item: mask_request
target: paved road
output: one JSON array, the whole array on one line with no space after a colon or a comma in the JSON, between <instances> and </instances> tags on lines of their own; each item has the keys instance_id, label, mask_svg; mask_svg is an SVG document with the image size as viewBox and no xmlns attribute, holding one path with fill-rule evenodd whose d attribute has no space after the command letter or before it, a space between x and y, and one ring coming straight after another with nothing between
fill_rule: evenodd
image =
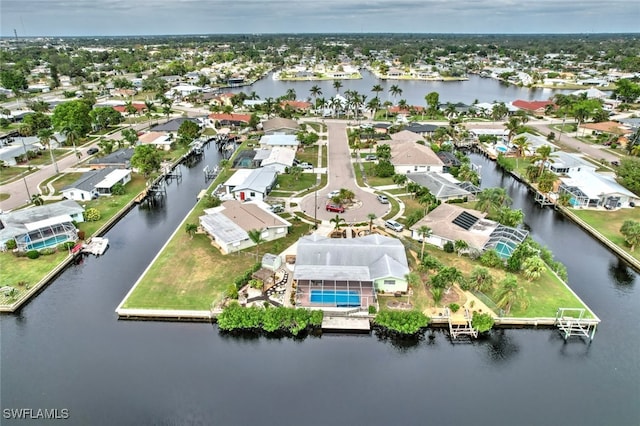
<instances>
[{"instance_id":1,"label":"paved road","mask_svg":"<svg viewBox=\"0 0 640 426\"><path fill-rule=\"evenodd\" d=\"M340 215L348 222L368 221L367 215L372 212L378 217L382 217L390 209L390 205L385 205L378 202L372 190L359 188L356 182L349 149L345 122L337 122L327 121L328 133L328 186L317 192L317 206L316 202L315 192L304 197L300 205L301 209L309 216L313 216L314 209L317 207L317 219L328 220L335 217L336 213L326 211L327 195L330 191L345 188L349 189L355 193L356 199L355 205Z\"/></svg>"},{"instance_id":2,"label":"paved road","mask_svg":"<svg viewBox=\"0 0 640 426\"><path fill-rule=\"evenodd\" d=\"M582 153L583 154L588 156L597 161L603 159L609 162L617 160L620 160L620 157L605 150L606 147L602 146L603 145L590 144L583 142L567 134L558 135L557 130L550 128L549 124L533 123L526 123L539 130L541 134L546 135L553 131L559 139L556 139L559 143Z\"/></svg>"}]
</instances>

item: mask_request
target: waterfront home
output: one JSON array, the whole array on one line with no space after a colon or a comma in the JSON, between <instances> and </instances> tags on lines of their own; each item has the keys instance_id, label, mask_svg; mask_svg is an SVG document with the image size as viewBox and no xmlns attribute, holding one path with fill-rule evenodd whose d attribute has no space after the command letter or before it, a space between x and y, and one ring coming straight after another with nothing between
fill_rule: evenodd
<instances>
[{"instance_id":1,"label":"waterfront home","mask_svg":"<svg viewBox=\"0 0 640 426\"><path fill-rule=\"evenodd\" d=\"M553 162L549 162L545 165L549 170L557 174L569 174L585 170L588 171L595 172L597 166L590 162L584 159L581 155L568 153L563 151L555 151L552 157Z\"/></svg>"},{"instance_id":2,"label":"waterfront home","mask_svg":"<svg viewBox=\"0 0 640 426\"><path fill-rule=\"evenodd\" d=\"M261 159L260 164L261 167L271 167L279 173L284 173L286 169L292 167L295 158L296 152L287 148L277 147L269 150L260 150L253 159L255 160ZM266 151L269 153L264 157Z\"/></svg>"},{"instance_id":3,"label":"waterfront home","mask_svg":"<svg viewBox=\"0 0 640 426\"><path fill-rule=\"evenodd\" d=\"M578 171L569 171L566 176L559 177L561 183L558 191L560 195L565 194L569 194L571 198L569 202L572 207L579 208L596 208L601 207L610 210L625 207L632 207L640 205L640 196L631 192L615 181L615 176L611 174L597 173L592 170L582 170Z\"/></svg>"},{"instance_id":4,"label":"waterfront home","mask_svg":"<svg viewBox=\"0 0 640 426\"><path fill-rule=\"evenodd\" d=\"M251 119L251 115L247 114L239 114L233 113L229 114L225 113L213 113L208 116L209 120L213 126L219 125L225 127L231 127L229 126L238 127L248 125Z\"/></svg>"},{"instance_id":5,"label":"waterfront home","mask_svg":"<svg viewBox=\"0 0 640 426\"><path fill-rule=\"evenodd\" d=\"M65 199L80 201L89 200L102 196L111 195L113 187L117 184L126 185L131 179L131 170L127 169L107 168L102 168L86 172L77 180L64 188L60 191Z\"/></svg>"},{"instance_id":6,"label":"waterfront home","mask_svg":"<svg viewBox=\"0 0 640 426\"><path fill-rule=\"evenodd\" d=\"M222 203L222 205L214 208L204 210L204 215L199 217L200 226L220 249L222 253L227 254L255 246L248 233L252 230L260 230L263 241L270 241L285 237L291 224L279 216L268 210L268 204L259 201L243 202L235 200L230 200Z\"/></svg>"},{"instance_id":7,"label":"waterfront home","mask_svg":"<svg viewBox=\"0 0 640 426\"><path fill-rule=\"evenodd\" d=\"M435 154L443 161L443 172L449 172L449 169L453 167L457 167L461 166L461 162L452 152L446 151L441 151Z\"/></svg>"},{"instance_id":8,"label":"waterfront home","mask_svg":"<svg viewBox=\"0 0 640 426\"><path fill-rule=\"evenodd\" d=\"M149 131L139 136L138 139L139 144L144 145L151 145L158 149L168 151L171 149L171 144L174 140L172 134L164 132L156 131Z\"/></svg>"},{"instance_id":9,"label":"waterfront home","mask_svg":"<svg viewBox=\"0 0 640 426\"><path fill-rule=\"evenodd\" d=\"M277 177L277 171L271 167L263 167L256 169L241 169L236 171L223 185L227 194L240 201L257 200L262 201L274 187Z\"/></svg>"},{"instance_id":10,"label":"waterfront home","mask_svg":"<svg viewBox=\"0 0 640 426\"><path fill-rule=\"evenodd\" d=\"M266 135L277 134L284 134L293 135L297 134L300 130L300 126L298 122L292 119L277 117L262 122L262 129Z\"/></svg>"},{"instance_id":11,"label":"waterfront home","mask_svg":"<svg viewBox=\"0 0 640 426\"><path fill-rule=\"evenodd\" d=\"M435 196L437 200L444 202L451 200L469 199L473 198L473 194L459 186L460 182L451 175L447 173L431 172L426 172L422 173L407 173L407 179L421 186L426 188Z\"/></svg>"},{"instance_id":12,"label":"waterfront home","mask_svg":"<svg viewBox=\"0 0 640 426\"><path fill-rule=\"evenodd\" d=\"M298 240L293 277L296 283L296 303L301 306L314 307L358 307L365 308L376 303L375 291L395 293L408 291L406 275L410 272L404 246L398 239L375 234L356 238L339 239L324 237L317 234L302 237Z\"/></svg>"},{"instance_id":13,"label":"waterfront home","mask_svg":"<svg viewBox=\"0 0 640 426\"><path fill-rule=\"evenodd\" d=\"M73 222L84 222L83 216L84 208L74 201L70 200L66 200L40 206L36 206L0 214L0 250L6 250L6 241L15 239L18 250L22 251L54 247L64 242L77 240L77 231Z\"/></svg>"},{"instance_id":14,"label":"waterfront home","mask_svg":"<svg viewBox=\"0 0 640 426\"><path fill-rule=\"evenodd\" d=\"M430 124L410 123L405 125L403 129L419 135L425 137L433 134L440 126Z\"/></svg>"},{"instance_id":15,"label":"waterfront home","mask_svg":"<svg viewBox=\"0 0 640 426\"><path fill-rule=\"evenodd\" d=\"M311 109L312 104L310 102L293 100L284 100L280 102L280 106L284 109L289 109L293 111L302 113L306 112Z\"/></svg>"},{"instance_id":16,"label":"waterfront home","mask_svg":"<svg viewBox=\"0 0 640 426\"><path fill-rule=\"evenodd\" d=\"M401 174L412 172L426 172L431 171L442 172L444 163L433 151L430 147L408 140L402 141L398 140L391 143L391 157L390 161L393 165L396 173Z\"/></svg>"},{"instance_id":17,"label":"waterfront home","mask_svg":"<svg viewBox=\"0 0 640 426\"><path fill-rule=\"evenodd\" d=\"M192 85L183 84L185 85L178 85L171 88L163 95L168 98L177 99L186 97L196 93L200 93L203 91L203 87Z\"/></svg>"},{"instance_id":18,"label":"waterfront home","mask_svg":"<svg viewBox=\"0 0 640 426\"><path fill-rule=\"evenodd\" d=\"M272 134L262 136L259 142L260 147L265 149L282 148L290 149L296 152L300 143L298 140L296 135L284 134Z\"/></svg>"},{"instance_id":19,"label":"waterfront home","mask_svg":"<svg viewBox=\"0 0 640 426\"><path fill-rule=\"evenodd\" d=\"M442 249L447 242L455 243L458 239L464 241L469 245L469 250L479 252L490 249L495 249L501 257L506 258L510 257L514 250L528 235L527 231L502 225L492 220L486 219L486 213L471 209L467 209L454 204L443 203L430 212L422 219L410 227L412 238L421 242L423 237L419 231L422 226L430 227L430 232L425 241Z\"/></svg>"},{"instance_id":20,"label":"waterfront home","mask_svg":"<svg viewBox=\"0 0 640 426\"><path fill-rule=\"evenodd\" d=\"M95 169L99 169L107 167L122 168L130 168L130 161L134 153L134 148L124 148L115 151L103 157L95 157L90 160L87 164L90 168Z\"/></svg>"},{"instance_id":21,"label":"waterfront home","mask_svg":"<svg viewBox=\"0 0 640 426\"><path fill-rule=\"evenodd\" d=\"M550 142L544 137L539 135L536 135L526 132L516 135L511 139L512 143L514 139L518 137L524 137L529 144L529 148L526 150L525 155L527 156L531 156L536 154L537 149L543 146L549 146L554 153L560 150L558 146ZM514 146L511 147L513 150Z\"/></svg>"},{"instance_id":22,"label":"waterfront home","mask_svg":"<svg viewBox=\"0 0 640 426\"><path fill-rule=\"evenodd\" d=\"M552 106L554 109L556 106L553 101L549 100L537 101L515 100L511 104L515 107L528 113L534 115L544 115L547 107Z\"/></svg>"},{"instance_id":23,"label":"waterfront home","mask_svg":"<svg viewBox=\"0 0 640 426\"><path fill-rule=\"evenodd\" d=\"M170 120L164 123L152 126L150 130L154 132L161 132L170 133L176 135L181 125L186 121L191 121L195 123L201 128L204 122L200 119L195 118L179 117Z\"/></svg>"}]
</instances>

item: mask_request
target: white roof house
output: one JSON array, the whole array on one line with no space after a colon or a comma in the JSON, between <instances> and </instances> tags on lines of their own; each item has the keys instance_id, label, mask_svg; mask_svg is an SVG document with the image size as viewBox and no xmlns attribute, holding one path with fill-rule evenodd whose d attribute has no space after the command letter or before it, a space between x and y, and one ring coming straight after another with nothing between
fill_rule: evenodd
<instances>
[{"instance_id":1,"label":"white roof house","mask_svg":"<svg viewBox=\"0 0 640 426\"><path fill-rule=\"evenodd\" d=\"M412 172L424 172L433 171L442 172L444 164L442 160L436 155L430 147L407 140L398 140L390 144L391 152L391 157L390 161L393 165L396 173L401 174Z\"/></svg>"},{"instance_id":2,"label":"white roof house","mask_svg":"<svg viewBox=\"0 0 640 426\"><path fill-rule=\"evenodd\" d=\"M543 146L550 146L552 151L558 151L560 147L550 142L544 137L539 135L535 135L525 132L525 133L514 135L511 141L518 137L525 137L528 142L529 142L530 146L527 150L527 155L534 155L537 149Z\"/></svg>"},{"instance_id":3,"label":"white roof house","mask_svg":"<svg viewBox=\"0 0 640 426\"><path fill-rule=\"evenodd\" d=\"M263 135L260 140L260 148L272 148L281 147L290 149L297 150L300 143L298 140L296 135L282 134Z\"/></svg>"},{"instance_id":4,"label":"white roof house","mask_svg":"<svg viewBox=\"0 0 640 426\"><path fill-rule=\"evenodd\" d=\"M473 194L457 184L460 182L451 175L447 173L431 172L424 173L408 173L406 178L428 189L438 200L443 201L468 198L473 197Z\"/></svg>"},{"instance_id":5,"label":"white roof house","mask_svg":"<svg viewBox=\"0 0 640 426\"><path fill-rule=\"evenodd\" d=\"M550 158L554 161L547 164L550 171L559 174L567 174L584 170L595 171L597 167L592 163L584 159L581 155L568 153L563 151L555 151Z\"/></svg>"},{"instance_id":6,"label":"white roof house","mask_svg":"<svg viewBox=\"0 0 640 426\"><path fill-rule=\"evenodd\" d=\"M131 169L119 169L108 167L101 169L97 169L86 172L76 181L62 189L61 192L65 198L78 201L89 200L101 195L110 195L112 189L115 184L120 183L124 185L131 180Z\"/></svg>"},{"instance_id":7,"label":"white roof house","mask_svg":"<svg viewBox=\"0 0 640 426\"><path fill-rule=\"evenodd\" d=\"M633 193L615 181L615 176L596 172L589 170L582 170L580 171L570 172L568 177L560 177L561 183L559 190L560 193L569 193L572 197L569 203L574 207L604 207L609 209L613 209L621 207L629 207L640 204L640 196Z\"/></svg>"},{"instance_id":8,"label":"white roof house","mask_svg":"<svg viewBox=\"0 0 640 426\"><path fill-rule=\"evenodd\" d=\"M261 166L264 167L268 166L272 167L279 173L284 173L285 169L292 166L294 161L296 152L287 148L277 147L270 150L269 155L261 161Z\"/></svg>"}]
</instances>

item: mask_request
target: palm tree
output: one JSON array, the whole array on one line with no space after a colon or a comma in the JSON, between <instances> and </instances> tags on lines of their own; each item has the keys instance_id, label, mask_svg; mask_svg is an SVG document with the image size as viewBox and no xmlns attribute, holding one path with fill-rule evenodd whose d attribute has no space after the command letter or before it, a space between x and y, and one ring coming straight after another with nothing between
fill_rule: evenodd
<instances>
[{"instance_id":1,"label":"palm tree","mask_svg":"<svg viewBox=\"0 0 640 426\"><path fill-rule=\"evenodd\" d=\"M377 84L373 86L371 90L372 92L376 93L376 98L378 98L380 92L384 91L384 90L381 85Z\"/></svg>"},{"instance_id":2,"label":"palm tree","mask_svg":"<svg viewBox=\"0 0 640 426\"><path fill-rule=\"evenodd\" d=\"M291 88L289 88L286 93L285 98L289 100L295 100L297 96L296 93L295 89Z\"/></svg>"},{"instance_id":3,"label":"palm tree","mask_svg":"<svg viewBox=\"0 0 640 426\"><path fill-rule=\"evenodd\" d=\"M437 203L437 200L433 194L431 194L428 190L423 194L422 194L418 200L419 204L425 207L425 215L427 214L430 208L433 204Z\"/></svg>"},{"instance_id":4,"label":"palm tree","mask_svg":"<svg viewBox=\"0 0 640 426\"><path fill-rule=\"evenodd\" d=\"M334 218L330 219L330 223L333 223L334 225L334 229L336 230L340 230L341 227L346 225L346 221L342 217L337 214L336 215Z\"/></svg>"},{"instance_id":5,"label":"palm tree","mask_svg":"<svg viewBox=\"0 0 640 426\"><path fill-rule=\"evenodd\" d=\"M196 231L197 231L198 225L193 223L187 223L185 226L185 231L190 235L190 239L193 239L193 237Z\"/></svg>"},{"instance_id":6,"label":"palm tree","mask_svg":"<svg viewBox=\"0 0 640 426\"><path fill-rule=\"evenodd\" d=\"M471 271L470 280L473 288L478 291L485 292L491 288L493 282L493 278L488 269L480 266L477 266Z\"/></svg>"},{"instance_id":7,"label":"palm tree","mask_svg":"<svg viewBox=\"0 0 640 426\"><path fill-rule=\"evenodd\" d=\"M547 145L543 145L537 148L535 153L532 159L534 163L539 161L539 176L541 175L547 163L553 163L555 162L552 156L552 150L551 146Z\"/></svg>"},{"instance_id":8,"label":"palm tree","mask_svg":"<svg viewBox=\"0 0 640 426\"><path fill-rule=\"evenodd\" d=\"M43 201L42 196L40 193L36 193L31 196L31 202L36 206L40 206L44 204L44 199Z\"/></svg>"},{"instance_id":9,"label":"palm tree","mask_svg":"<svg viewBox=\"0 0 640 426\"><path fill-rule=\"evenodd\" d=\"M316 85L315 85L311 87L310 92L314 99L314 106L316 105L317 97L320 95L322 95L322 91L320 87Z\"/></svg>"},{"instance_id":10,"label":"palm tree","mask_svg":"<svg viewBox=\"0 0 640 426\"><path fill-rule=\"evenodd\" d=\"M550 192L553 188L554 183L558 180L557 174L547 170L541 173L538 177L538 188L541 192L546 193Z\"/></svg>"},{"instance_id":11,"label":"palm tree","mask_svg":"<svg viewBox=\"0 0 640 426\"><path fill-rule=\"evenodd\" d=\"M523 273L528 280L531 281L537 280L547 269L545 262L541 258L537 256L533 256L524 260L522 265L523 269Z\"/></svg>"},{"instance_id":12,"label":"palm tree","mask_svg":"<svg viewBox=\"0 0 640 426\"><path fill-rule=\"evenodd\" d=\"M400 87L396 85L392 85L389 89L389 92L392 97L394 97L402 95L403 91Z\"/></svg>"},{"instance_id":13,"label":"palm tree","mask_svg":"<svg viewBox=\"0 0 640 426\"><path fill-rule=\"evenodd\" d=\"M72 124L68 124L60 129L61 133L66 136L66 140L71 141L74 151L75 155L80 159L80 156L77 150L76 144L76 140L80 138L80 133L76 126L75 128Z\"/></svg>"},{"instance_id":14,"label":"palm tree","mask_svg":"<svg viewBox=\"0 0 640 426\"><path fill-rule=\"evenodd\" d=\"M258 245L266 241L262 238L262 231L258 229L252 229L247 232L248 235L251 240L256 246L256 259L259 259L259 250Z\"/></svg>"},{"instance_id":15,"label":"palm tree","mask_svg":"<svg viewBox=\"0 0 640 426\"><path fill-rule=\"evenodd\" d=\"M526 308L527 304L526 295L527 297L526 291L523 287L519 286L516 277L510 274L509 273L500 283L500 287L497 292L496 297L497 300L496 305L505 310L505 315L509 314L511 308L517 303L523 308Z\"/></svg>"},{"instance_id":16,"label":"palm tree","mask_svg":"<svg viewBox=\"0 0 640 426\"><path fill-rule=\"evenodd\" d=\"M462 251L468 248L469 248L469 244L466 241L462 240L456 240L454 243L454 249L458 255L459 256L463 255L462 254Z\"/></svg>"},{"instance_id":17,"label":"palm tree","mask_svg":"<svg viewBox=\"0 0 640 426\"><path fill-rule=\"evenodd\" d=\"M424 259L424 251L426 240L428 236L431 232L431 228L429 226L423 225L419 227L417 231L421 238L421 252L420 259Z\"/></svg>"},{"instance_id":18,"label":"palm tree","mask_svg":"<svg viewBox=\"0 0 640 426\"><path fill-rule=\"evenodd\" d=\"M515 138L514 138L512 142L512 143L516 148L518 158L519 157L523 157L525 156L528 149L530 148L531 144L527 139L525 136L519 136Z\"/></svg>"},{"instance_id":19,"label":"palm tree","mask_svg":"<svg viewBox=\"0 0 640 426\"><path fill-rule=\"evenodd\" d=\"M343 84L339 81L337 80L333 82L333 86L336 90L336 93L339 94L339 89L343 87Z\"/></svg>"},{"instance_id":20,"label":"palm tree","mask_svg":"<svg viewBox=\"0 0 640 426\"><path fill-rule=\"evenodd\" d=\"M373 213L369 213L367 216L367 217L369 220L369 233L371 234L372 232L373 222L376 218L377 216Z\"/></svg>"},{"instance_id":21,"label":"palm tree","mask_svg":"<svg viewBox=\"0 0 640 426\"><path fill-rule=\"evenodd\" d=\"M38 133L38 137L43 146L48 147L53 165L54 165L55 173L58 174L59 172L58 166L53 153L50 143L51 140L58 142L54 135L53 129L50 128L46 129L41 129Z\"/></svg>"},{"instance_id":22,"label":"palm tree","mask_svg":"<svg viewBox=\"0 0 640 426\"><path fill-rule=\"evenodd\" d=\"M487 188L479 193L475 206L475 208L485 213L487 213L492 210L497 210L504 205L508 205L511 204L511 199L507 194L505 188Z\"/></svg>"},{"instance_id":23,"label":"palm tree","mask_svg":"<svg viewBox=\"0 0 640 426\"><path fill-rule=\"evenodd\" d=\"M504 127L509 131L508 136L508 143L510 143L512 138L517 132L520 129L521 125L521 120L517 117L510 117L508 121L504 124Z\"/></svg>"},{"instance_id":24,"label":"palm tree","mask_svg":"<svg viewBox=\"0 0 640 426\"><path fill-rule=\"evenodd\" d=\"M407 176L403 174L399 174L397 173L392 176L392 178L393 182L399 186L403 186L407 181Z\"/></svg>"},{"instance_id":25,"label":"palm tree","mask_svg":"<svg viewBox=\"0 0 640 426\"><path fill-rule=\"evenodd\" d=\"M371 119L375 119L376 114L379 109L380 109L381 105L380 101L378 97L373 97L375 98L370 99L368 103L367 104L367 109L372 112L371 113Z\"/></svg>"}]
</instances>

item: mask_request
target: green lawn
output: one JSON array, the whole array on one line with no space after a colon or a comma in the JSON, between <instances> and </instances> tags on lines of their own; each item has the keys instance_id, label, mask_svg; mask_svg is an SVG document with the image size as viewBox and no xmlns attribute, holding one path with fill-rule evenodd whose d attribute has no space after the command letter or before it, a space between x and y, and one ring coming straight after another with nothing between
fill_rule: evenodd
<instances>
[{"instance_id":1,"label":"green lawn","mask_svg":"<svg viewBox=\"0 0 640 426\"><path fill-rule=\"evenodd\" d=\"M6 167L0 167L0 184L5 184L10 182L16 179L16 178L26 176L31 173L37 171L34 169L31 171L29 171L26 166L8 166Z\"/></svg>"},{"instance_id":2,"label":"green lawn","mask_svg":"<svg viewBox=\"0 0 640 426\"><path fill-rule=\"evenodd\" d=\"M622 248L636 259L640 261L640 247L636 247L634 252L630 251L630 247L626 243L620 231L621 226L625 220L631 220L640 221L640 208L628 209L621 209L614 211L609 211L574 209L570 209L574 214L596 229L612 242Z\"/></svg>"},{"instance_id":3,"label":"green lawn","mask_svg":"<svg viewBox=\"0 0 640 426\"><path fill-rule=\"evenodd\" d=\"M42 151L40 155L35 158L29 160L29 162L32 166L43 165L47 165L52 164L50 153L47 151ZM56 161L71 154L74 151L71 149L54 149L53 151L54 157Z\"/></svg>"},{"instance_id":4,"label":"green lawn","mask_svg":"<svg viewBox=\"0 0 640 426\"><path fill-rule=\"evenodd\" d=\"M18 292L12 300L0 293L0 304L7 304L11 303L20 296L20 294L37 284L42 278L64 260L69 254L65 251L46 256L41 256L37 259L30 259L26 257L16 257L10 252L0 252L0 287L7 286L14 287ZM22 282L27 283L24 285L17 285Z\"/></svg>"},{"instance_id":5,"label":"green lawn","mask_svg":"<svg viewBox=\"0 0 640 426\"><path fill-rule=\"evenodd\" d=\"M301 162L306 162L318 167L318 151L319 147L317 145L308 146L304 147L304 151L296 153L296 158Z\"/></svg>"},{"instance_id":6,"label":"green lawn","mask_svg":"<svg viewBox=\"0 0 640 426\"><path fill-rule=\"evenodd\" d=\"M366 174L368 184L373 187L390 185L394 184L392 177L387 177L383 178L374 176L374 169L376 164L372 162L364 162L360 164L362 164L364 168L365 176ZM353 168L357 169L359 168L356 163Z\"/></svg>"},{"instance_id":7,"label":"green lawn","mask_svg":"<svg viewBox=\"0 0 640 426\"><path fill-rule=\"evenodd\" d=\"M404 217L408 217L415 212L419 211L424 214L425 207L419 204L416 198L411 198L411 196L403 196L399 199L401 199L405 206L405 211L403 215Z\"/></svg>"},{"instance_id":8,"label":"green lawn","mask_svg":"<svg viewBox=\"0 0 640 426\"><path fill-rule=\"evenodd\" d=\"M384 215L382 219L385 220L391 219L393 217L400 211L400 207L399 204L394 197L388 197L391 207L390 211L385 215Z\"/></svg>"},{"instance_id":9,"label":"green lawn","mask_svg":"<svg viewBox=\"0 0 640 426\"><path fill-rule=\"evenodd\" d=\"M63 188L71 184L80 178L84 173L66 173L59 175L59 177L51 182L55 189L56 193L60 192Z\"/></svg>"},{"instance_id":10,"label":"green lawn","mask_svg":"<svg viewBox=\"0 0 640 426\"><path fill-rule=\"evenodd\" d=\"M316 173L302 173L296 181L293 175L285 174L279 174L277 178L277 190L282 191L300 191L311 188L315 185L316 181Z\"/></svg>"},{"instance_id":11,"label":"green lawn","mask_svg":"<svg viewBox=\"0 0 640 426\"><path fill-rule=\"evenodd\" d=\"M318 189L324 188L327 184L327 175L325 174L321 174L320 177L320 182L317 186L313 186L306 190L297 194L300 197L306 195Z\"/></svg>"}]
</instances>

